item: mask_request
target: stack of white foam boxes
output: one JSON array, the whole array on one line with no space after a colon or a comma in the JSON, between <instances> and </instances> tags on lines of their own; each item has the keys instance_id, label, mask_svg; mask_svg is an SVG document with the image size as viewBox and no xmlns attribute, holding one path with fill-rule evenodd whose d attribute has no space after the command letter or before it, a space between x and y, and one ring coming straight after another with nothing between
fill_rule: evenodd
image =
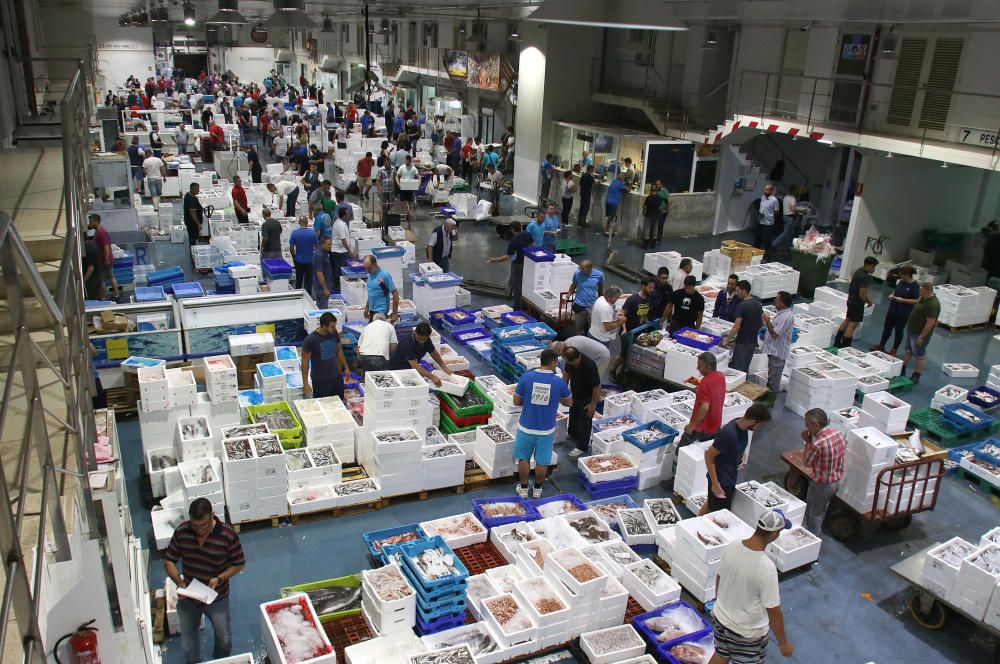
<instances>
[{"instance_id":1,"label":"stack of white foam boxes","mask_svg":"<svg viewBox=\"0 0 1000 664\"><path fill-rule=\"evenodd\" d=\"M665 336L658 345L657 349L665 354L663 379L681 384L691 376L698 376L697 365L697 358L704 351L682 344ZM714 346L708 350L716 356L717 368L721 371L727 369L731 356L731 352L718 346Z\"/></svg>"},{"instance_id":2,"label":"stack of white foam boxes","mask_svg":"<svg viewBox=\"0 0 1000 664\"><path fill-rule=\"evenodd\" d=\"M378 570L362 570L362 606L365 617L379 635L390 635L402 632L411 634L416 618L416 593L396 562L393 561ZM408 594L397 599L385 600L379 596L379 588L384 584L391 584L396 587L408 589Z\"/></svg>"},{"instance_id":3,"label":"stack of white foam boxes","mask_svg":"<svg viewBox=\"0 0 1000 664\"><path fill-rule=\"evenodd\" d=\"M706 480L707 468L704 457L707 449L711 447L713 440L703 442L695 442L678 449L676 456L676 475L674 479L674 491L685 498L706 492Z\"/></svg>"},{"instance_id":4,"label":"stack of white foam boxes","mask_svg":"<svg viewBox=\"0 0 1000 664\"><path fill-rule=\"evenodd\" d=\"M426 277L434 275L440 275L444 273L439 266L434 263L420 263L418 267L418 275L413 284L412 297L417 310L425 318L429 317L430 312L456 308L457 300L457 285L438 288L431 287L427 282Z\"/></svg>"},{"instance_id":5,"label":"stack of white foam boxes","mask_svg":"<svg viewBox=\"0 0 1000 664\"><path fill-rule=\"evenodd\" d=\"M567 625L570 632L564 636L570 638L584 631L610 626L608 616L614 612L614 606L602 606L602 598L609 589L609 581L613 578L591 562L576 548L565 548L545 554L546 563L543 569L543 575L557 591L562 593L562 597L570 610L571 621ZM581 582L567 571L582 563L588 563L599 575L589 581ZM543 639L551 635L551 631L542 629ZM620 585L617 581L611 586L617 589Z\"/></svg>"},{"instance_id":6,"label":"stack of white foam boxes","mask_svg":"<svg viewBox=\"0 0 1000 664\"><path fill-rule=\"evenodd\" d=\"M222 403L238 400L238 382L236 366L232 359L229 355L218 355L204 358L206 391L212 402Z\"/></svg>"},{"instance_id":7,"label":"stack of white foam boxes","mask_svg":"<svg viewBox=\"0 0 1000 664\"><path fill-rule=\"evenodd\" d=\"M493 402L493 408L489 422L491 424L498 424L508 431L514 431L517 426L522 409L522 406L515 406L513 402L513 395L516 385L505 385L498 388L490 395ZM479 382L479 376L475 381Z\"/></svg>"},{"instance_id":8,"label":"stack of white foam boxes","mask_svg":"<svg viewBox=\"0 0 1000 664\"><path fill-rule=\"evenodd\" d=\"M787 408L800 415L813 408L822 408L828 412L853 406L857 382L857 378L836 364L821 362L809 366L793 369L790 373L785 404Z\"/></svg>"},{"instance_id":9,"label":"stack of white foam boxes","mask_svg":"<svg viewBox=\"0 0 1000 664\"><path fill-rule=\"evenodd\" d=\"M938 321L943 324L956 327L983 324L990 320L993 304L996 298L996 290L985 286L969 287L947 284L943 284L935 289L935 293L941 305L941 309Z\"/></svg>"},{"instance_id":10,"label":"stack of white foam boxes","mask_svg":"<svg viewBox=\"0 0 1000 664\"><path fill-rule=\"evenodd\" d=\"M666 543L670 554L671 574L691 595L701 602L706 602L715 598L716 579L724 550L731 540L729 535L705 517L696 517L681 521L672 529L674 537L672 543L668 539Z\"/></svg>"},{"instance_id":11,"label":"stack of white foam boxes","mask_svg":"<svg viewBox=\"0 0 1000 664\"><path fill-rule=\"evenodd\" d=\"M426 381L414 370L367 372L365 383L365 406L363 424L358 445L358 458L372 477L378 477L383 496L392 496L420 492L423 472L414 472L422 467L422 448L427 428L433 424L428 399L429 390Z\"/></svg>"},{"instance_id":12,"label":"stack of white foam boxes","mask_svg":"<svg viewBox=\"0 0 1000 664\"><path fill-rule=\"evenodd\" d=\"M781 263L772 262L755 265L751 265L738 272L737 276L742 280L748 281L751 285L751 291L754 296L761 299L769 299L775 297L779 290L794 293L798 291L799 272Z\"/></svg>"},{"instance_id":13,"label":"stack of white foam boxes","mask_svg":"<svg viewBox=\"0 0 1000 664\"><path fill-rule=\"evenodd\" d=\"M855 429L847 432L847 452L845 456L844 473L838 491L838 497L860 513L867 513L872 509L873 501L877 490L876 483L879 473L885 468L894 462L898 449L898 443L892 438L877 429L869 427ZM884 486L879 492L881 509L881 502L889 492Z\"/></svg>"},{"instance_id":14,"label":"stack of white foam boxes","mask_svg":"<svg viewBox=\"0 0 1000 664\"><path fill-rule=\"evenodd\" d=\"M324 444L332 445L339 459L344 463L354 463L356 459L355 448L358 428L353 416L338 396L310 399L292 401L302 423L306 444L310 446Z\"/></svg>"},{"instance_id":15,"label":"stack of white foam boxes","mask_svg":"<svg viewBox=\"0 0 1000 664\"><path fill-rule=\"evenodd\" d=\"M525 253L524 273L522 282L523 296L540 310L553 315L558 313L561 294L567 292L578 267L569 256L562 254L533 256L529 253Z\"/></svg>"},{"instance_id":16,"label":"stack of white foam boxes","mask_svg":"<svg viewBox=\"0 0 1000 664\"><path fill-rule=\"evenodd\" d=\"M831 319L838 326L846 317L847 297L847 293L825 286L816 289L814 293L814 302L823 303L830 307L823 310L827 312L826 317ZM864 307L864 320L867 321L874 311L874 307ZM859 323L855 330L855 338L859 335L864 323Z\"/></svg>"},{"instance_id":17,"label":"stack of white foam boxes","mask_svg":"<svg viewBox=\"0 0 1000 664\"><path fill-rule=\"evenodd\" d=\"M207 418L199 417L184 417L177 420L174 449L178 464L177 469L168 469L164 471L164 484L168 494L174 493L176 489L175 476L179 477L185 499L189 502L197 497L206 497L213 503L213 507L218 514L224 514L225 505L222 489L221 479L218 475L222 468L216 464L218 451L213 433Z\"/></svg>"},{"instance_id":18,"label":"stack of white foam boxes","mask_svg":"<svg viewBox=\"0 0 1000 664\"><path fill-rule=\"evenodd\" d=\"M268 433L258 433L264 425L246 425L242 427L233 427L227 431L230 437L223 439L224 461L224 487L232 523L239 523L281 516L288 514L287 495L287 470L284 452L276 435ZM245 457L245 446L252 447L252 457Z\"/></svg>"},{"instance_id":19,"label":"stack of white foam boxes","mask_svg":"<svg viewBox=\"0 0 1000 664\"><path fill-rule=\"evenodd\" d=\"M505 477L512 475L515 467L513 453L514 436L505 428L496 424L487 424L476 429L476 441L473 454L476 464L491 478Z\"/></svg>"},{"instance_id":20,"label":"stack of white foam boxes","mask_svg":"<svg viewBox=\"0 0 1000 664\"><path fill-rule=\"evenodd\" d=\"M871 427L885 433L892 434L905 430L911 409L911 405L887 392L865 393L859 417L859 427Z\"/></svg>"},{"instance_id":21,"label":"stack of white foam boxes","mask_svg":"<svg viewBox=\"0 0 1000 664\"><path fill-rule=\"evenodd\" d=\"M458 445L451 443L435 444L425 444L422 451L422 481L421 490L427 491L442 488L456 486L463 484L465 475L465 453ZM428 427L427 432L437 431L435 427ZM426 443L431 439L427 438Z\"/></svg>"},{"instance_id":22,"label":"stack of white foam boxes","mask_svg":"<svg viewBox=\"0 0 1000 664\"><path fill-rule=\"evenodd\" d=\"M1000 556L1000 545L990 542L984 545L980 541L980 547L973 553L962 559L960 567L950 594L947 598L950 603L967 613L976 620L983 620L987 618L987 611L993 598L997 593L997 585L1000 572L995 562ZM994 611L992 618L994 627L998 617Z\"/></svg>"},{"instance_id":23,"label":"stack of white foam boxes","mask_svg":"<svg viewBox=\"0 0 1000 664\"><path fill-rule=\"evenodd\" d=\"M643 269L651 274L656 275L660 267L666 267L672 276L678 267L682 257L678 252L672 251L666 251L662 252L648 252L644 255L643 264Z\"/></svg>"},{"instance_id":24,"label":"stack of white foam boxes","mask_svg":"<svg viewBox=\"0 0 1000 664\"><path fill-rule=\"evenodd\" d=\"M285 400L285 391L286 383L284 370L278 362L264 362L256 365L255 378L255 387L262 393L265 403L270 403Z\"/></svg>"}]
</instances>

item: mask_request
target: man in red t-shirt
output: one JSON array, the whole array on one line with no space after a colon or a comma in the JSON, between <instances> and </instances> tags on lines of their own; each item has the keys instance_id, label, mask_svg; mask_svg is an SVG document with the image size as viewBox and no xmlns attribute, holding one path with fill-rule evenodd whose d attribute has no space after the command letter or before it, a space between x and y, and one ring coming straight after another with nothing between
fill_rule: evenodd
<instances>
[{"instance_id":1,"label":"man in red t-shirt","mask_svg":"<svg viewBox=\"0 0 1000 664\"><path fill-rule=\"evenodd\" d=\"M100 214L90 214L88 218L88 225L90 229L95 231L94 241L97 245L101 262L101 276L100 297L103 301L106 291L106 283L110 280L113 290L113 295L117 294L118 286L114 277L113 270L113 261L112 242L109 233L102 227Z\"/></svg>"},{"instance_id":2,"label":"man in red t-shirt","mask_svg":"<svg viewBox=\"0 0 1000 664\"><path fill-rule=\"evenodd\" d=\"M243 187L240 176L235 176L233 180L234 184L231 193L235 214L239 223L249 223L248 210L249 209L247 196Z\"/></svg>"},{"instance_id":3,"label":"man in red t-shirt","mask_svg":"<svg viewBox=\"0 0 1000 664\"><path fill-rule=\"evenodd\" d=\"M372 170L375 164L373 157L371 152L367 152L364 158L358 161L357 168L358 185L362 201L370 198L369 194L372 184Z\"/></svg>"},{"instance_id":4,"label":"man in red t-shirt","mask_svg":"<svg viewBox=\"0 0 1000 664\"><path fill-rule=\"evenodd\" d=\"M211 138L212 150L221 150L225 148L225 135L224 130L213 121L210 121L209 126L209 133Z\"/></svg>"},{"instance_id":5,"label":"man in red t-shirt","mask_svg":"<svg viewBox=\"0 0 1000 664\"><path fill-rule=\"evenodd\" d=\"M717 363L716 356L709 352L704 352L698 356L697 368L702 377L701 381L696 391L695 402L690 422L684 427L684 432L677 446L682 447L696 441L705 441L714 438L721 426L722 413L726 390L725 376L716 369Z\"/></svg>"}]
</instances>

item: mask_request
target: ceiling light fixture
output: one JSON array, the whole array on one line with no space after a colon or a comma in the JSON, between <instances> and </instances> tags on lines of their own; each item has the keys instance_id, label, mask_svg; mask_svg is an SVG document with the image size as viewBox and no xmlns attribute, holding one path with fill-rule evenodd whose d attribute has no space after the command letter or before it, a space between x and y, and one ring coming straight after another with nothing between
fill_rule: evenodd
<instances>
[{"instance_id":1,"label":"ceiling light fixture","mask_svg":"<svg viewBox=\"0 0 1000 664\"><path fill-rule=\"evenodd\" d=\"M335 32L332 19L324 15L321 33L333 33Z\"/></svg>"},{"instance_id":2,"label":"ceiling light fixture","mask_svg":"<svg viewBox=\"0 0 1000 664\"><path fill-rule=\"evenodd\" d=\"M390 32L390 23L387 18L383 18L380 22L380 26L381 32L386 33Z\"/></svg>"},{"instance_id":3,"label":"ceiling light fixture","mask_svg":"<svg viewBox=\"0 0 1000 664\"><path fill-rule=\"evenodd\" d=\"M218 0L218 5L219 11L212 17L204 22L207 24L228 25L240 25L249 23L249 20L244 17L238 10L238 0Z\"/></svg>"},{"instance_id":4,"label":"ceiling light fixture","mask_svg":"<svg viewBox=\"0 0 1000 664\"><path fill-rule=\"evenodd\" d=\"M711 30L707 32L706 38L701 48L705 50L710 50L716 48L718 44L718 34L716 30Z\"/></svg>"},{"instance_id":5,"label":"ceiling light fixture","mask_svg":"<svg viewBox=\"0 0 1000 664\"><path fill-rule=\"evenodd\" d=\"M658 9L652 17L643 3L632 2L622 3L608 2L604 0L547 0L526 19L535 22L607 28L670 31L687 30L688 28L670 14L666 7Z\"/></svg>"},{"instance_id":6,"label":"ceiling light fixture","mask_svg":"<svg viewBox=\"0 0 1000 664\"><path fill-rule=\"evenodd\" d=\"M891 25L888 30L887 34L881 39L880 51L879 56L885 58L890 58L897 55L897 50L898 40L896 34L896 25Z\"/></svg>"},{"instance_id":7,"label":"ceiling light fixture","mask_svg":"<svg viewBox=\"0 0 1000 664\"><path fill-rule=\"evenodd\" d=\"M273 0L274 12L271 17L264 22L264 26L269 29L309 29L317 27L314 21L307 16L304 11L304 0Z\"/></svg>"},{"instance_id":8,"label":"ceiling light fixture","mask_svg":"<svg viewBox=\"0 0 1000 664\"><path fill-rule=\"evenodd\" d=\"M150 10L150 22L166 22L169 20L168 11L166 7L161 5Z\"/></svg>"},{"instance_id":9,"label":"ceiling light fixture","mask_svg":"<svg viewBox=\"0 0 1000 664\"><path fill-rule=\"evenodd\" d=\"M520 35L519 34L519 30L516 23L512 23L509 27L509 37L512 39L519 39Z\"/></svg>"},{"instance_id":10,"label":"ceiling light fixture","mask_svg":"<svg viewBox=\"0 0 1000 664\"><path fill-rule=\"evenodd\" d=\"M184 24L188 26L194 26L196 23L196 15L194 5L189 1L184 3L183 8Z\"/></svg>"}]
</instances>

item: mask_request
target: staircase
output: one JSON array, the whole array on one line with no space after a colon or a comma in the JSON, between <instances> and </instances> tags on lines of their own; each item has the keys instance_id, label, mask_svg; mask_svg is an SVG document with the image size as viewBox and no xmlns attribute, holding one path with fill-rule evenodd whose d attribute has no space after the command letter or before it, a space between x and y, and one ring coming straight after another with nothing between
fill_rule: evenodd
<instances>
[{"instance_id":1,"label":"staircase","mask_svg":"<svg viewBox=\"0 0 1000 664\"><path fill-rule=\"evenodd\" d=\"M673 98L657 99L649 99L642 97L640 91L627 91L623 92L598 92L592 93L592 100L597 103L628 108L642 111L659 133L665 136L676 136L699 143L704 141L704 132L697 131L692 128L686 110L679 100Z\"/></svg>"},{"instance_id":2,"label":"staircase","mask_svg":"<svg viewBox=\"0 0 1000 664\"><path fill-rule=\"evenodd\" d=\"M20 122L14 133L14 141L17 146L47 147L57 147L62 145L62 133L60 120L57 112L52 112L33 117L27 118Z\"/></svg>"}]
</instances>

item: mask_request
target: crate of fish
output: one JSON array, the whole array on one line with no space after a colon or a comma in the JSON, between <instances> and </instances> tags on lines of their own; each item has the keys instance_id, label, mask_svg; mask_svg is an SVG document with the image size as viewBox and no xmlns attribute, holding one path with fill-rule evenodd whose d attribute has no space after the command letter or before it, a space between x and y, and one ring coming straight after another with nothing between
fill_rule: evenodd
<instances>
[{"instance_id":1,"label":"crate of fish","mask_svg":"<svg viewBox=\"0 0 1000 664\"><path fill-rule=\"evenodd\" d=\"M601 454L590 456L583 456L578 459L579 469L591 485L627 478L638 475L638 467L635 462L623 453Z\"/></svg>"},{"instance_id":2,"label":"crate of fish","mask_svg":"<svg viewBox=\"0 0 1000 664\"><path fill-rule=\"evenodd\" d=\"M392 528L367 532L362 535L372 560L383 564L387 563L387 559L383 552L383 547L389 545L398 545L409 542L425 540L428 536L418 524L410 524Z\"/></svg>"},{"instance_id":3,"label":"crate of fish","mask_svg":"<svg viewBox=\"0 0 1000 664\"><path fill-rule=\"evenodd\" d=\"M487 541L488 531L473 512L469 512L422 522L420 524L424 531L429 537L438 536L442 537L452 550Z\"/></svg>"},{"instance_id":4,"label":"crate of fish","mask_svg":"<svg viewBox=\"0 0 1000 664\"><path fill-rule=\"evenodd\" d=\"M681 587L678 582L668 575L653 562L647 558L624 566L621 583L645 610L649 611L679 599L681 591Z\"/></svg>"},{"instance_id":5,"label":"crate of fish","mask_svg":"<svg viewBox=\"0 0 1000 664\"><path fill-rule=\"evenodd\" d=\"M261 604L261 629L270 661L276 664L334 664L336 660L335 652L325 632L307 595L301 594Z\"/></svg>"},{"instance_id":6,"label":"crate of fish","mask_svg":"<svg viewBox=\"0 0 1000 664\"><path fill-rule=\"evenodd\" d=\"M468 577L468 571L442 537L435 535L424 540L398 545L404 573L426 601L432 601L448 594L465 593L465 582Z\"/></svg>"},{"instance_id":7,"label":"crate of fish","mask_svg":"<svg viewBox=\"0 0 1000 664\"><path fill-rule=\"evenodd\" d=\"M610 664L614 662L633 662L635 658L642 656L646 649L646 645L632 625L626 624L583 633L579 640L580 648L590 664Z\"/></svg>"},{"instance_id":8,"label":"crate of fish","mask_svg":"<svg viewBox=\"0 0 1000 664\"><path fill-rule=\"evenodd\" d=\"M596 545L611 541L620 540L620 536L602 519L592 510L585 511L562 515L558 518L568 524L573 531L589 545Z\"/></svg>"},{"instance_id":9,"label":"crate of fish","mask_svg":"<svg viewBox=\"0 0 1000 664\"><path fill-rule=\"evenodd\" d=\"M404 575L398 563L391 562L375 570L363 570L361 574L363 599L366 613L372 613L369 608L380 614L383 618L408 620L411 628L415 616L416 594L410 582Z\"/></svg>"},{"instance_id":10,"label":"crate of fish","mask_svg":"<svg viewBox=\"0 0 1000 664\"><path fill-rule=\"evenodd\" d=\"M453 331L452 336L460 345L467 346L473 342L491 338L490 332L480 325L472 325L462 329Z\"/></svg>"},{"instance_id":11,"label":"crate of fish","mask_svg":"<svg viewBox=\"0 0 1000 664\"><path fill-rule=\"evenodd\" d=\"M488 529L507 524L537 520L539 515L523 498L516 496L498 497L472 499L473 512L482 524Z\"/></svg>"},{"instance_id":12,"label":"crate of fish","mask_svg":"<svg viewBox=\"0 0 1000 664\"><path fill-rule=\"evenodd\" d=\"M361 588L362 584L360 575L351 575L342 577L281 588L279 593L282 598L304 593L308 596L321 622L327 622L341 617L361 614Z\"/></svg>"},{"instance_id":13,"label":"crate of fish","mask_svg":"<svg viewBox=\"0 0 1000 664\"><path fill-rule=\"evenodd\" d=\"M534 323L538 320L521 311L512 311L501 314L500 319L504 326L513 327L523 325L529 323Z\"/></svg>"},{"instance_id":14,"label":"crate of fish","mask_svg":"<svg viewBox=\"0 0 1000 664\"><path fill-rule=\"evenodd\" d=\"M640 547L655 547L655 526L651 521L644 509L640 508L618 510L618 529L627 544L637 550L646 550Z\"/></svg>"},{"instance_id":15,"label":"crate of fish","mask_svg":"<svg viewBox=\"0 0 1000 664\"><path fill-rule=\"evenodd\" d=\"M527 339L514 342L499 344L494 344L492 350L493 356L506 363L512 366L516 365L518 356L524 353L539 352L543 350L547 347L545 343L534 339Z\"/></svg>"},{"instance_id":16,"label":"crate of fish","mask_svg":"<svg viewBox=\"0 0 1000 664\"><path fill-rule=\"evenodd\" d=\"M247 412L250 423L263 423L268 425L270 432L277 435L284 449L293 449L302 446L303 430L302 425L290 406L285 400L273 403L247 406Z\"/></svg>"},{"instance_id":17,"label":"crate of fish","mask_svg":"<svg viewBox=\"0 0 1000 664\"><path fill-rule=\"evenodd\" d=\"M540 518L544 519L565 514L583 511L587 509L583 502L575 495L571 493L565 493L528 501L527 504L539 514Z\"/></svg>"},{"instance_id":18,"label":"crate of fish","mask_svg":"<svg viewBox=\"0 0 1000 664\"><path fill-rule=\"evenodd\" d=\"M983 410L989 410L994 408L1000 404L1000 392L988 386L984 385L969 391L967 399L969 403Z\"/></svg>"},{"instance_id":19,"label":"crate of fish","mask_svg":"<svg viewBox=\"0 0 1000 664\"><path fill-rule=\"evenodd\" d=\"M535 640L537 633L537 625L532 621L527 609L510 593L505 593L482 601L482 613L485 621L492 629L501 645L506 648L511 648L523 643Z\"/></svg>"},{"instance_id":20,"label":"crate of fish","mask_svg":"<svg viewBox=\"0 0 1000 664\"><path fill-rule=\"evenodd\" d=\"M455 418L463 418L491 413L493 409L493 402L480 387L473 382L469 386L464 395L458 396L440 392L439 396L443 407L446 406L450 412L449 415Z\"/></svg>"},{"instance_id":21,"label":"crate of fish","mask_svg":"<svg viewBox=\"0 0 1000 664\"><path fill-rule=\"evenodd\" d=\"M673 333L672 337L679 343L703 351L707 351L720 343L721 337L716 335L698 330L688 327L682 327Z\"/></svg>"},{"instance_id":22,"label":"crate of fish","mask_svg":"<svg viewBox=\"0 0 1000 664\"><path fill-rule=\"evenodd\" d=\"M583 472L578 472L578 480L591 499L598 499L611 497L620 495L636 489L638 485L638 474L610 481L592 483Z\"/></svg>"},{"instance_id":23,"label":"crate of fish","mask_svg":"<svg viewBox=\"0 0 1000 664\"><path fill-rule=\"evenodd\" d=\"M668 527L674 526L682 519L672 499L668 498L650 498L644 500L643 508L647 513L648 519L653 523L657 530Z\"/></svg>"},{"instance_id":24,"label":"crate of fish","mask_svg":"<svg viewBox=\"0 0 1000 664\"><path fill-rule=\"evenodd\" d=\"M588 509L593 511L610 526L615 526L618 522L618 518L617 513L619 509L632 509L640 506L626 493L592 500L584 504Z\"/></svg>"},{"instance_id":25,"label":"crate of fish","mask_svg":"<svg viewBox=\"0 0 1000 664\"><path fill-rule=\"evenodd\" d=\"M650 422L631 428L623 433L623 438L642 452L646 452L670 444L679 435L677 430L658 420Z\"/></svg>"},{"instance_id":26,"label":"crate of fish","mask_svg":"<svg viewBox=\"0 0 1000 664\"><path fill-rule=\"evenodd\" d=\"M683 601L678 601L657 608L632 618L631 623L653 648L664 658L672 646L684 640L697 639L712 632L712 626L695 608Z\"/></svg>"},{"instance_id":27,"label":"crate of fish","mask_svg":"<svg viewBox=\"0 0 1000 664\"><path fill-rule=\"evenodd\" d=\"M476 317L472 314L462 308L454 308L430 313L432 317L437 317L442 328L449 333L458 328L476 323Z\"/></svg>"},{"instance_id":28,"label":"crate of fish","mask_svg":"<svg viewBox=\"0 0 1000 664\"><path fill-rule=\"evenodd\" d=\"M593 420L592 425L592 434L599 434L616 430L626 431L636 427L640 424L634 417L626 413L621 415Z\"/></svg>"},{"instance_id":29,"label":"crate of fish","mask_svg":"<svg viewBox=\"0 0 1000 664\"><path fill-rule=\"evenodd\" d=\"M963 433L987 429L992 426L994 421L992 417L964 403L958 403L954 404L947 404L942 407L942 414L947 423L956 430Z\"/></svg>"}]
</instances>

